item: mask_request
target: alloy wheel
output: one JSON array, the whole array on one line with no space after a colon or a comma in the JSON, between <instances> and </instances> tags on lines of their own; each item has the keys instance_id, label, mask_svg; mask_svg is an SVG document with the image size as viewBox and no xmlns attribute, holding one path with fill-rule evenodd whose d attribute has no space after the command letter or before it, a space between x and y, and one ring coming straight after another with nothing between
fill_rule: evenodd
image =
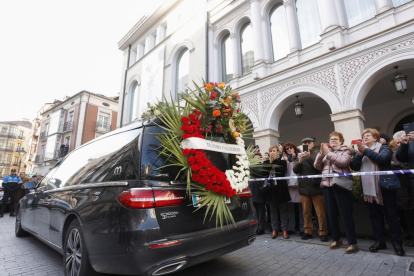
<instances>
[{"instance_id":1,"label":"alloy wheel","mask_svg":"<svg viewBox=\"0 0 414 276\"><path fill-rule=\"evenodd\" d=\"M82 250L81 240L79 231L75 228L73 228L69 234L67 240L66 250L65 253L65 263L66 275L74 276L78 276L80 271L81 264Z\"/></svg>"}]
</instances>

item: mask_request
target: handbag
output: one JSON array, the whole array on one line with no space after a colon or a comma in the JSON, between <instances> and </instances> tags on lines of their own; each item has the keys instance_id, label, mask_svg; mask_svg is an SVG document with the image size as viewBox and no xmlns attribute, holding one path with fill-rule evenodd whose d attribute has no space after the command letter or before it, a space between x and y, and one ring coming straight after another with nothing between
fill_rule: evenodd
<instances>
[{"instance_id":1,"label":"handbag","mask_svg":"<svg viewBox=\"0 0 414 276\"><path fill-rule=\"evenodd\" d=\"M393 174L394 175L380 175L379 180L380 186L385 189L390 190L397 190L401 188L401 185L399 180L397 176Z\"/></svg>"},{"instance_id":2,"label":"handbag","mask_svg":"<svg viewBox=\"0 0 414 276\"><path fill-rule=\"evenodd\" d=\"M311 185L315 187L319 187L321 183L321 179L319 178L309 178L311 182ZM312 175L311 170L309 166L310 166L306 159L305 160L304 158L303 163L307 171L307 173L308 175Z\"/></svg>"},{"instance_id":3,"label":"handbag","mask_svg":"<svg viewBox=\"0 0 414 276\"><path fill-rule=\"evenodd\" d=\"M342 177L333 177L332 184L332 186L334 186L344 190L352 191L353 185L354 185L354 181L353 178L346 176ZM342 173L344 173L343 169L342 168ZM332 167L332 163L331 161L331 165Z\"/></svg>"},{"instance_id":4,"label":"handbag","mask_svg":"<svg viewBox=\"0 0 414 276\"><path fill-rule=\"evenodd\" d=\"M274 181L275 180L265 180L263 184L260 187L260 192L262 193L266 193L270 191L273 186L275 186ZM269 178L271 178L275 177L275 166L273 166L271 172L269 174Z\"/></svg>"}]
</instances>

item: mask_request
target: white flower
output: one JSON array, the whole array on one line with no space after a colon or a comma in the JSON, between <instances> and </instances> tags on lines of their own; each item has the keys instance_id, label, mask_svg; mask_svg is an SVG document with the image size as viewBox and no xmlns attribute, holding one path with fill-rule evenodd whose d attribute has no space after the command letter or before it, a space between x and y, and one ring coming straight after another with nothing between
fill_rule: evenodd
<instances>
[{"instance_id":1,"label":"white flower","mask_svg":"<svg viewBox=\"0 0 414 276\"><path fill-rule=\"evenodd\" d=\"M154 115L157 116L158 116L162 113L160 111L156 109L155 111L154 109Z\"/></svg>"},{"instance_id":2,"label":"white flower","mask_svg":"<svg viewBox=\"0 0 414 276\"><path fill-rule=\"evenodd\" d=\"M150 108L155 108L157 106L153 103L151 103L150 106Z\"/></svg>"},{"instance_id":3,"label":"white flower","mask_svg":"<svg viewBox=\"0 0 414 276\"><path fill-rule=\"evenodd\" d=\"M248 176L250 176L250 171L248 170L246 170L245 174Z\"/></svg>"}]
</instances>

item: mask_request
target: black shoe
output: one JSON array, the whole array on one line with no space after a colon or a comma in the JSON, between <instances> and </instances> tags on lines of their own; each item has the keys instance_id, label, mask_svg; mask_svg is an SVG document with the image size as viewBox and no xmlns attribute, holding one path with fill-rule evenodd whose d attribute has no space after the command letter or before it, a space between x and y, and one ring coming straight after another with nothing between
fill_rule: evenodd
<instances>
[{"instance_id":1,"label":"black shoe","mask_svg":"<svg viewBox=\"0 0 414 276\"><path fill-rule=\"evenodd\" d=\"M257 235L261 235L265 234L265 231L263 230L259 230L261 231L257 231L256 234Z\"/></svg>"},{"instance_id":2,"label":"black shoe","mask_svg":"<svg viewBox=\"0 0 414 276\"><path fill-rule=\"evenodd\" d=\"M405 254L405 252L403 248L402 249L402 245L393 245L395 251L398 256L404 256Z\"/></svg>"},{"instance_id":3,"label":"black shoe","mask_svg":"<svg viewBox=\"0 0 414 276\"><path fill-rule=\"evenodd\" d=\"M295 231L291 230L289 230L288 233L290 235L295 234Z\"/></svg>"},{"instance_id":4,"label":"black shoe","mask_svg":"<svg viewBox=\"0 0 414 276\"><path fill-rule=\"evenodd\" d=\"M16 217L16 216L13 212L13 215L11 212L10 217Z\"/></svg>"},{"instance_id":5,"label":"black shoe","mask_svg":"<svg viewBox=\"0 0 414 276\"><path fill-rule=\"evenodd\" d=\"M304 232L300 232L300 236L301 238L304 234Z\"/></svg>"},{"instance_id":6,"label":"black shoe","mask_svg":"<svg viewBox=\"0 0 414 276\"><path fill-rule=\"evenodd\" d=\"M406 242L405 245L405 246L410 247L414 247L414 241L408 241L410 242Z\"/></svg>"},{"instance_id":7,"label":"black shoe","mask_svg":"<svg viewBox=\"0 0 414 276\"><path fill-rule=\"evenodd\" d=\"M328 236L326 235L321 235L320 238L321 241L324 242L328 242L329 240Z\"/></svg>"},{"instance_id":8,"label":"black shoe","mask_svg":"<svg viewBox=\"0 0 414 276\"><path fill-rule=\"evenodd\" d=\"M4 217L3 216L3 214L0 214L0 218Z\"/></svg>"},{"instance_id":9,"label":"black shoe","mask_svg":"<svg viewBox=\"0 0 414 276\"><path fill-rule=\"evenodd\" d=\"M383 249L387 249L387 245L384 243L376 242L375 244L369 247L369 251L372 252L377 252L379 250Z\"/></svg>"},{"instance_id":10,"label":"black shoe","mask_svg":"<svg viewBox=\"0 0 414 276\"><path fill-rule=\"evenodd\" d=\"M303 240L313 239L313 236L309 234L306 233L305 232L301 238Z\"/></svg>"}]
</instances>

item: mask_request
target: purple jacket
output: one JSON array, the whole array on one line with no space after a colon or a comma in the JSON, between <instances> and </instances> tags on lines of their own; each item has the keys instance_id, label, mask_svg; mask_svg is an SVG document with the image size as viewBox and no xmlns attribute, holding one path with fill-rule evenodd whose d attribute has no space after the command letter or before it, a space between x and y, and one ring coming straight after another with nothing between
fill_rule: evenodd
<instances>
[{"instance_id":1,"label":"purple jacket","mask_svg":"<svg viewBox=\"0 0 414 276\"><path fill-rule=\"evenodd\" d=\"M314 167L318 170L322 171L322 174L339 173L346 172L346 173L350 172L349 166L351 161L351 153L350 149L346 146L340 146L338 150L334 151L330 146L329 148L330 152L326 155L326 159L325 156L319 153L316 158L314 163ZM322 178L321 185L323 187L328 187L332 186L332 178L330 177L328 178Z\"/></svg>"}]
</instances>

